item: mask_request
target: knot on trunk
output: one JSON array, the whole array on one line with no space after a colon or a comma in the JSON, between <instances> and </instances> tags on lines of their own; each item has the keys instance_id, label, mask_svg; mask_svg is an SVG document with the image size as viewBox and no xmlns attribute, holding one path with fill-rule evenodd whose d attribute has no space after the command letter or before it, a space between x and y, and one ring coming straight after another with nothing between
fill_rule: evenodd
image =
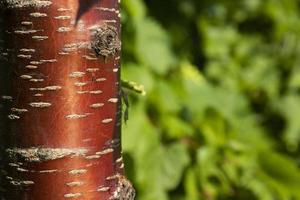
<instances>
[{"instance_id":1,"label":"knot on trunk","mask_svg":"<svg viewBox=\"0 0 300 200\"><path fill-rule=\"evenodd\" d=\"M99 28L95 30L92 40L91 45L92 48L95 52L98 57L105 57L113 56L121 50L121 43L119 37L118 31L115 27L107 25L104 26Z\"/></svg>"},{"instance_id":2,"label":"knot on trunk","mask_svg":"<svg viewBox=\"0 0 300 200\"><path fill-rule=\"evenodd\" d=\"M117 187L113 195L109 200L134 200L135 198L135 190L129 180L126 179L126 177L122 176L122 175L118 177L118 180Z\"/></svg>"}]
</instances>

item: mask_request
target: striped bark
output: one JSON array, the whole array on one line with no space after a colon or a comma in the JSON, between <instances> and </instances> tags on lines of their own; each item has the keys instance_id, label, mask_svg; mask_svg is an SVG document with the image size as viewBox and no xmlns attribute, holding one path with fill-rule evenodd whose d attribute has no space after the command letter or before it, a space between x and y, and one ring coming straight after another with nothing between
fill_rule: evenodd
<instances>
[{"instance_id":1,"label":"striped bark","mask_svg":"<svg viewBox=\"0 0 300 200\"><path fill-rule=\"evenodd\" d=\"M1 49L0 82L0 138L1 186L0 199L19 200L101 199L105 200L134 199L134 191L131 185L124 176L124 165L122 160L120 142L121 116L120 87L120 16L118 0L1 0L1 26L0 45Z\"/></svg>"}]
</instances>

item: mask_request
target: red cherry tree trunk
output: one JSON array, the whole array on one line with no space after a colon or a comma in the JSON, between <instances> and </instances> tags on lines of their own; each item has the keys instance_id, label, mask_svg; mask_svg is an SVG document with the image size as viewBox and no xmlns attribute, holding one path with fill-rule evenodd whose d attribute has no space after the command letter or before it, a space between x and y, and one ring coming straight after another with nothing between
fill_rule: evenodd
<instances>
[{"instance_id":1,"label":"red cherry tree trunk","mask_svg":"<svg viewBox=\"0 0 300 200\"><path fill-rule=\"evenodd\" d=\"M120 87L120 16L118 0L1 0L1 24L0 45L1 49L0 82L0 137L1 155L0 153L1 177L0 198L10 200L49 200L72 199L106 200L111 199L134 199L134 191L129 183L123 176L124 165L122 161L120 142L121 116Z\"/></svg>"}]
</instances>

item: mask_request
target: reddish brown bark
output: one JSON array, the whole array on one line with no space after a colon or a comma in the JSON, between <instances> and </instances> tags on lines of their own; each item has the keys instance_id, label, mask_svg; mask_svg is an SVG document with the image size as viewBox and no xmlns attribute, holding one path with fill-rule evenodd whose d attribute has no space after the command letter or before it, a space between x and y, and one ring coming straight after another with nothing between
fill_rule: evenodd
<instances>
[{"instance_id":1,"label":"reddish brown bark","mask_svg":"<svg viewBox=\"0 0 300 200\"><path fill-rule=\"evenodd\" d=\"M0 94L2 98L0 102L1 121L0 126L2 152L0 158L3 166L1 182L2 187L0 197L11 200L32 199L36 200L85 199L132 199L134 195L130 184L123 176L123 166L120 144L121 111L120 90L119 19L120 21L119 4L118 0L55 0L51 1L27 0L6 0L2 5L1 61L0 76Z\"/></svg>"}]
</instances>

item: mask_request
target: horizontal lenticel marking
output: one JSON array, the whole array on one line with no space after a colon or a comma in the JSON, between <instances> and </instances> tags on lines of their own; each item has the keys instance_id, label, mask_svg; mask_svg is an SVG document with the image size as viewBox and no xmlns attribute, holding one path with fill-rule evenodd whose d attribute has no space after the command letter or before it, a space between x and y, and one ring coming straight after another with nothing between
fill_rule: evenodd
<instances>
[{"instance_id":1,"label":"horizontal lenticel marking","mask_svg":"<svg viewBox=\"0 0 300 200\"><path fill-rule=\"evenodd\" d=\"M85 113L87 114L71 114L64 117L67 119L81 119L86 117L90 115L90 113Z\"/></svg>"},{"instance_id":2,"label":"horizontal lenticel marking","mask_svg":"<svg viewBox=\"0 0 300 200\"><path fill-rule=\"evenodd\" d=\"M32 107L39 108L46 108L51 106L52 104L48 102L33 102L28 104Z\"/></svg>"},{"instance_id":3,"label":"horizontal lenticel marking","mask_svg":"<svg viewBox=\"0 0 300 200\"><path fill-rule=\"evenodd\" d=\"M55 17L54 18L54 19L61 20L66 20L71 19L71 16L57 16Z\"/></svg>"},{"instance_id":4,"label":"horizontal lenticel marking","mask_svg":"<svg viewBox=\"0 0 300 200\"><path fill-rule=\"evenodd\" d=\"M37 41L42 41L47 39L50 37L46 36L32 36L32 39L39 40Z\"/></svg>"},{"instance_id":5,"label":"horizontal lenticel marking","mask_svg":"<svg viewBox=\"0 0 300 200\"><path fill-rule=\"evenodd\" d=\"M70 182L66 183L67 186L71 187L75 187L78 186L76 187L81 186L85 183L78 181L73 181L75 182Z\"/></svg>"},{"instance_id":6,"label":"horizontal lenticel marking","mask_svg":"<svg viewBox=\"0 0 300 200\"><path fill-rule=\"evenodd\" d=\"M84 76L85 74L85 72L76 71L71 73L70 72L69 77L74 78L79 78Z\"/></svg>"},{"instance_id":7,"label":"horizontal lenticel marking","mask_svg":"<svg viewBox=\"0 0 300 200\"><path fill-rule=\"evenodd\" d=\"M65 194L64 197L67 198L77 198L82 196L82 194L80 193L68 193L70 194Z\"/></svg>"},{"instance_id":8,"label":"horizontal lenticel marking","mask_svg":"<svg viewBox=\"0 0 300 200\"><path fill-rule=\"evenodd\" d=\"M92 104L88 107L96 109L97 108L103 107L104 105L104 103L94 103L96 104Z\"/></svg>"},{"instance_id":9,"label":"horizontal lenticel marking","mask_svg":"<svg viewBox=\"0 0 300 200\"><path fill-rule=\"evenodd\" d=\"M69 174L73 175L84 174L88 171L85 169L76 169L74 170L69 171Z\"/></svg>"},{"instance_id":10,"label":"horizontal lenticel marking","mask_svg":"<svg viewBox=\"0 0 300 200\"><path fill-rule=\"evenodd\" d=\"M30 13L30 16L33 17L37 18L42 17L47 17L47 14L46 13L42 13L37 12L33 13Z\"/></svg>"}]
</instances>

